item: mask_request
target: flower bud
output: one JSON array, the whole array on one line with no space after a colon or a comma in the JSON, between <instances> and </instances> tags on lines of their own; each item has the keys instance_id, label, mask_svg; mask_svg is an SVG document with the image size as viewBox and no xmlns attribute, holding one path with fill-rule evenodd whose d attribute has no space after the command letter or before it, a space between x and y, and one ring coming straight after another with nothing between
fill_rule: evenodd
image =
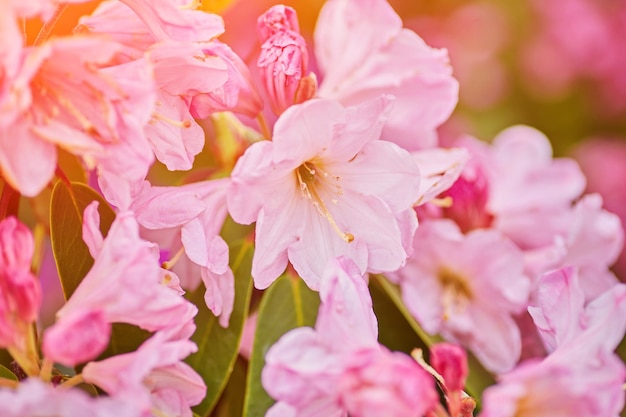
<instances>
[{"instance_id":1,"label":"flower bud","mask_svg":"<svg viewBox=\"0 0 626 417\"><path fill-rule=\"evenodd\" d=\"M457 345L446 343L439 343L432 346L430 350L430 361L433 368L443 377L446 387L450 391L462 391L465 385L465 380L468 374L468 370L467 357L465 351Z\"/></svg>"},{"instance_id":2,"label":"flower bud","mask_svg":"<svg viewBox=\"0 0 626 417\"><path fill-rule=\"evenodd\" d=\"M297 15L294 9L290 7L282 5L275 5L269 9L257 19L257 31L259 38L261 44L265 43L269 38L279 32L292 31L298 33L300 32Z\"/></svg>"},{"instance_id":3,"label":"flower bud","mask_svg":"<svg viewBox=\"0 0 626 417\"><path fill-rule=\"evenodd\" d=\"M257 63L261 76L262 82L269 99L272 110L276 115L280 115L285 109L295 103L296 93L300 85L300 82L307 70L308 62L308 54L304 38L295 31L283 31L275 34L262 44L261 53Z\"/></svg>"}]
</instances>

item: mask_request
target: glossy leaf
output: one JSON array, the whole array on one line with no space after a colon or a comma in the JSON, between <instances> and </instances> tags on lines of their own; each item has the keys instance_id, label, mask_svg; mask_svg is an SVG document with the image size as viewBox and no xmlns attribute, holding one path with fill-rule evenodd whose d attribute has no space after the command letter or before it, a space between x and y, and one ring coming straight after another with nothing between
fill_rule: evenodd
<instances>
[{"instance_id":1,"label":"glossy leaf","mask_svg":"<svg viewBox=\"0 0 626 417\"><path fill-rule=\"evenodd\" d=\"M234 307L228 328L223 328L219 325L218 320L207 308L204 301L205 287L201 286L192 293L188 294L188 298L198 306L199 312L195 320L197 329L192 338L198 347L198 352L188 357L186 362L196 370L203 378L207 386L207 394L203 402L194 408L194 412L201 416L208 416L215 406L223 391L233 370L238 351L245 320L247 316L250 297L252 290L251 268L252 252L252 245L248 243L232 247L230 252L231 266L235 276L235 296Z\"/></svg>"},{"instance_id":2,"label":"glossy leaf","mask_svg":"<svg viewBox=\"0 0 626 417\"><path fill-rule=\"evenodd\" d=\"M82 238L82 222L84 209L94 200L99 201L99 210L101 222L100 228L104 236L107 233L115 217L115 213L99 194L85 184L77 183L66 184L60 181L54 187L51 198L50 229L52 248L63 290L66 299L68 299L93 265L93 260Z\"/></svg>"},{"instance_id":3,"label":"glossy leaf","mask_svg":"<svg viewBox=\"0 0 626 417\"><path fill-rule=\"evenodd\" d=\"M244 388L246 384L247 370L247 361L240 356L238 356L236 363L227 385L217 405L210 417L241 417L243 412L244 396L245 392Z\"/></svg>"},{"instance_id":4,"label":"glossy leaf","mask_svg":"<svg viewBox=\"0 0 626 417\"><path fill-rule=\"evenodd\" d=\"M18 379L16 375L9 369L2 365L0 365L0 378L6 379L14 381L18 381Z\"/></svg>"},{"instance_id":5,"label":"glossy leaf","mask_svg":"<svg viewBox=\"0 0 626 417\"><path fill-rule=\"evenodd\" d=\"M284 334L294 328L304 326L314 326L319 306L319 295L308 288L300 278L285 275L275 281L264 294L260 304L254 343L248 371L248 375L243 417L259 417L264 416L267 410L274 402L265 391L261 384L261 373L265 363L264 358L267 351Z\"/></svg>"}]
</instances>

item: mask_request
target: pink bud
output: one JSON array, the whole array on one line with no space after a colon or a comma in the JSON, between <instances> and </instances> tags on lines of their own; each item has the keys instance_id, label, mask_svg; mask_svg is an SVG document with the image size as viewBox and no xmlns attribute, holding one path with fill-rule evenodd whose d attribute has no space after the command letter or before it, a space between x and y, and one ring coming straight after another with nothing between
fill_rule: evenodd
<instances>
[{"instance_id":1,"label":"pink bud","mask_svg":"<svg viewBox=\"0 0 626 417\"><path fill-rule=\"evenodd\" d=\"M107 345L110 337L111 327L101 310L93 310L85 313L81 313L72 318L68 317L45 331L42 349L45 357L66 366L72 367L78 364L94 359L103 352Z\"/></svg>"},{"instance_id":2,"label":"pink bud","mask_svg":"<svg viewBox=\"0 0 626 417\"><path fill-rule=\"evenodd\" d=\"M34 249L33 237L29 229L12 216L0 222L0 347L17 346L23 338L24 334L27 330L26 325L32 323L37 319L41 303L41 291L39 283L36 278L29 270Z\"/></svg>"},{"instance_id":3,"label":"pink bud","mask_svg":"<svg viewBox=\"0 0 626 417\"><path fill-rule=\"evenodd\" d=\"M262 45L261 53L257 63L265 90L269 98L272 111L279 116L287 108L295 103L296 92L300 86L300 82L307 70L308 62L308 53L305 40L301 35L293 31L283 31L275 34Z\"/></svg>"},{"instance_id":4,"label":"pink bud","mask_svg":"<svg viewBox=\"0 0 626 417\"><path fill-rule=\"evenodd\" d=\"M457 345L446 343L440 343L433 345L430 349L430 362L433 368L443 377L446 387L450 391L458 391L463 390L468 372L467 356L464 350Z\"/></svg>"},{"instance_id":5,"label":"pink bud","mask_svg":"<svg viewBox=\"0 0 626 417\"><path fill-rule=\"evenodd\" d=\"M292 31L298 33L300 32L297 15L294 9L290 7L282 5L275 5L269 9L257 19L257 31L261 44L265 43L269 38L279 32Z\"/></svg>"}]
</instances>

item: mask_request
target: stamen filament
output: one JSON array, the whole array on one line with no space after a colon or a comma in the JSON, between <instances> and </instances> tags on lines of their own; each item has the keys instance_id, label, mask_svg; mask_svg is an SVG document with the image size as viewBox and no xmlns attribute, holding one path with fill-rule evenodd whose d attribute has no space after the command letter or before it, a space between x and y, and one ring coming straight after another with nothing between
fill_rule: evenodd
<instances>
[{"instance_id":1,"label":"stamen filament","mask_svg":"<svg viewBox=\"0 0 626 417\"><path fill-rule=\"evenodd\" d=\"M161 120L173 126L181 128L190 128L191 126L191 121L187 119L186 119L182 121L175 120L161 114L155 112L151 115L156 119Z\"/></svg>"},{"instance_id":2,"label":"stamen filament","mask_svg":"<svg viewBox=\"0 0 626 417\"><path fill-rule=\"evenodd\" d=\"M345 242L349 243L354 240L354 236L350 233L342 231L338 226L332 215L319 195L315 187L310 187L306 184L313 182L316 174L316 170L310 167L304 162L296 171L297 178L301 188L306 198L313 200L315 206L320 214L324 216L328 221L333 229ZM304 179L302 177L301 168L305 169L307 175L310 175L310 178Z\"/></svg>"}]
</instances>

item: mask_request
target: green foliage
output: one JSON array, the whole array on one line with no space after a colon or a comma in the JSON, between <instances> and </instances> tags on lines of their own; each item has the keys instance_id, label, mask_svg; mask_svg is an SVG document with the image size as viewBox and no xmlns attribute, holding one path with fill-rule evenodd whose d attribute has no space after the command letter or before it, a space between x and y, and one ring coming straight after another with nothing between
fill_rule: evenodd
<instances>
[{"instance_id":1,"label":"green foliage","mask_svg":"<svg viewBox=\"0 0 626 417\"><path fill-rule=\"evenodd\" d=\"M233 371L221 397L211 416L212 417L241 417L243 413L243 409L247 371L247 361L240 356L236 360Z\"/></svg>"},{"instance_id":2,"label":"green foliage","mask_svg":"<svg viewBox=\"0 0 626 417\"><path fill-rule=\"evenodd\" d=\"M108 231L116 215L111 208L98 193L86 185L79 183L73 183L67 184L60 181L54 187L51 198L50 229L52 248L63 290L66 300L71 296L84 277L93 265L93 260L85 243L82 238L82 223L84 209L94 200L99 201L100 227L103 237Z\"/></svg>"},{"instance_id":3,"label":"green foliage","mask_svg":"<svg viewBox=\"0 0 626 417\"><path fill-rule=\"evenodd\" d=\"M265 363L265 355L269 348L284 334L295 327L314 326L319 306L319 295L308 288L300 278L287 275L284 275L272 284L264 294L259 308L256 333L249 365L243 417L262 417L274 402L265 391L261 384L261 373Z\"/></svg>"},{"instance_id":4,"label":"green foliage","mask_svg":"<svg viewBox=\"0 0 626 417\"><path fill-rule=\"evenodd\" d=\"M1 365L0 366L0 378L2 378L14 381L18 381L17 377L12 371L5 367Z\"/></svg>"},{"instance_id":5,"label":"green foliage","mask_svg":"<svg viewBox=\"0 0 626 417\"><path fill-rule=\"evenodd\" d=\"M252 258L252 246L244 241L243 245L231 246L231 267L235 276L235 295L234 308L230 320L228 328L223 328L219 325L218 320L207 308L204 299L205 287L201 286L192 293L188 294L188 299L198 306L199 312L196 318L197 329L192 338L198 347L198 352L188 357L186 362L196 370L203 378L207 386L207 394L203 402L194 408L194 412L201 416L208 416L216 405L226 385L233 370L237 356L244 323L248 313L249 302L252 290L252 280L250 275Z\"/></svg>"}]
</instances>

